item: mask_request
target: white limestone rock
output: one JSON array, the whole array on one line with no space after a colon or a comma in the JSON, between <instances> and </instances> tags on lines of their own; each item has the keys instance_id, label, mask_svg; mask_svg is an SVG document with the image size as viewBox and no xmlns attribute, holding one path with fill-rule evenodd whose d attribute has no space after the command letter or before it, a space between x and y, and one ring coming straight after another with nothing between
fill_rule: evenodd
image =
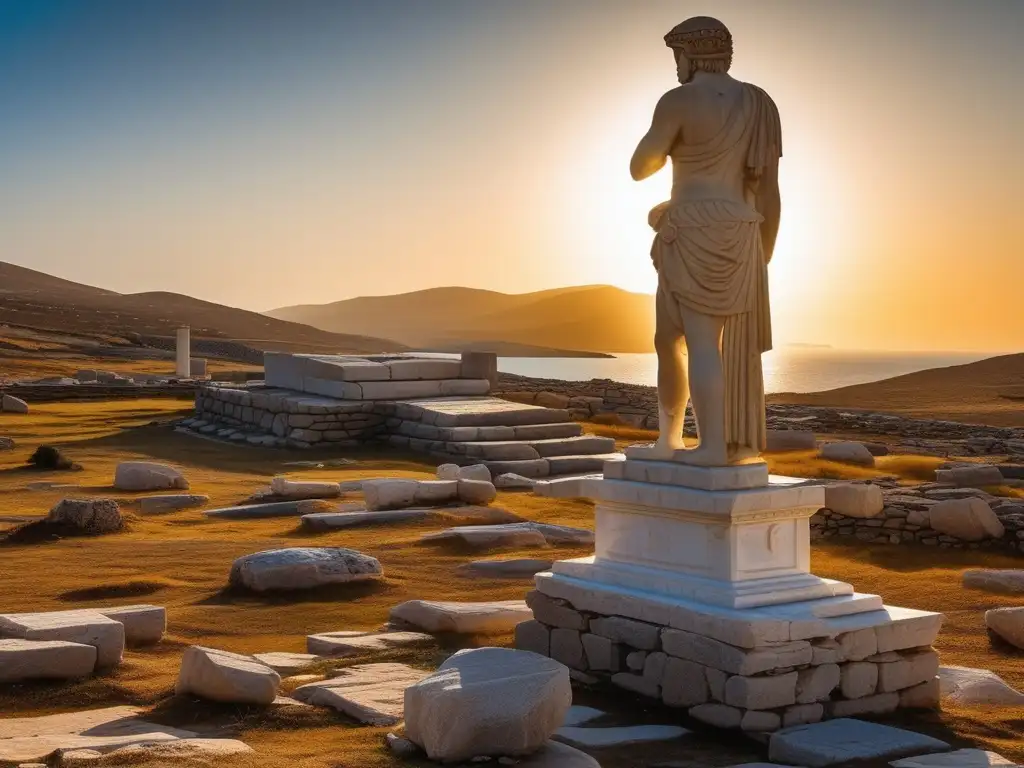
<instances>
[{"instance_id":1,"label":"white limestone rock","mask_svg":"<svg viewBox=\"0 0 1024 768\"><path fill-rule=\"evenodd\" d=\"M969 570L964 572L962 580L965 587L1006 594L1024 594L1024 569L1013 569L993 570L986 569L982 570Z\"/></svg>"},{"instance_id":2,"label":"white limestone rock","mask_svg":"<svg viewBox=\"0 0 1024 768\"><path fill-rule=\"evenodd\" d=\"M948 750L949 744L928 736L880 724L844 718L788 728L772 734L769 744L769 759L782 762L789 762L811 768L856 760L895 758L921 753Z\"/></svg>"},{"instance_id":3,"label":"white limestone rock","mask_svg":"<svg viewBox=\"0 0 1024 768\"><path fill-rule=\"evenodd\" d=\"M417 627L431 633L486 634L511 631L517 624L533 619L533 613L524 601L462 602L443 602L412 600L391 608L390 615L391 620Z\"/></svg>"},{"instance_id":4,"label":"white limestone rock","mask_svg":"<svg viewBox=\"0 0 1024 768\"><path fill-rule=\"evenodd\" d=\"M96 666L97 650L95 646L63 641L48 641L13 639L0 639L0 684L36 679L50 679L63 680L85 678L92 674Z\"/></svg>"},{"instance_id":5,"label":"white limestone rock","mask_svg":"<svg viewBox=\"0 0 1024 768\"><path fill-rule=\"evenodd\" d=\"M561 727L555 733L555 738L576 747L599 748L614 747L678 739L690 733L687 729L672 725L638 725L634 726L604 727Z\"/></svg>"},{"instance_id":6,"label":"white limestone rock","mask_svg":"<svg viewBox=\"0 0 1024 768\"><path fill-rule=\"evenodd\" d=\"M935 471L936 481L940 483L950 483L962 488L980 488L986 486L998 486L1004 483L1004 479L998 466L982 464L972 464L944 469L939 469Z\"/></svg>"},{"instance_id":7,"label":"white limestone rock","mask_svg":"<svg viewBox=\"0 0 1024 768\"><path fill-rule=\"evenodd\" d=\"M480 560L471 562L460 567L460 571L467 575L486 578L510 579L525 578L532 578L537 573L550 570L554 561L541 559L512 559L510 560Z\"/></svg>"},{"instance_id":8,"label":"white limestone rock","mask_svg":"<svg viewBox=\"0 0 1024 768\"><path fill-rule=\"evenodd\" d=\"M186 479L179 470L169 465L152 462L133 462L120 462L115 471L115 475L113 484L116 489L124 491L146 491L175 489L188 490L190 486Z\"/></svg>"},{"instance_id":9,"label":"white limestone rock","mask_svg":"<svg viewBox=\"0 0 1024 768\"><path fill-rule=\"evenodd\" d=\"M244 556L234 561L228 582L234 586L242 586L255 591L308 589L333 584L340 584L383 579L383 570L378 560L351 549L337 548L289 548L259 552Z\"/></svg>"},{"instance_id":10,"label":"white limestone rock","mask_svg":"<svg viewBox=\"0 0 1024 768\"><path fill-rule=\"evenodd\" d=\"M336 677L301 686L292 693L297 700L313 705L332 707L362 723L377 726L395 725L403 719L406 689L423 679L428 673L403 664L391 663L352 666L338 671Z\"/></svg>"},{"instance_id":11,"label":"white limestone rock","mask_svg":"<svg viewBox=\"0 0 1024 768\"><path fill-rule=\"evenodd\" d=\"M145 514L160 514L177 511L184 509L202 506L209 502L209 497L205 495L193 494L169 494L143 497L139 499L140 513Z\"/></svg>"},{"instance_id":12,"label":"white limestone rock","mask_svg":"<svg viewBox=\"0 0 1024 768\"><path fill-rule=\"evenodd\" d=\"M454 480L428 480L424 481L416 481L416 487L414 495L414 503L423 505L436 504L442 504L454 501L459 498L459 482Z\"/></svg>"},{"instance_id":13,"label":"white limestone rock","mask_svg":"<svg viewBox=\"0 0 1024 768\"><path fill-rule=\"evenodd\" d=\"M549 741L539 750L524 758L518 760L515 764L516 768L601 768L600 764L592 757L585 753L567 745Z\"/></svg>"},{"instance_id":14,"label":"white limestone rock","mask_svg":"<svg viewBox=\"0 0 1024 768\"><path fill-rule=\"evenodd\" d=\"M837 513L854 518L873 518L881 513L885 505L881 488L874 485L858 483L837 483L825 485L825 507Z\"/></svg>"},{"instance_id":15,"label":"white limestone rock","mask_svg":"<svg viewBox=\"0 0 1024 768\"><path fill-rule=\"evenodd\" d=\"M514 523L508 524L477 526L460 526L422 536L421 541L438 541L460 539L467 545L481 549L500 547L512 547L521 548L533 546L545 546L547 541L543 533L528 524Z\"/></svg>"},{"instance_id":16,"label":"white limestone rock","mask_svg":"<svg viewBox=\"0 0 1024 768\"><path fill-rule=\"evenodd\" d=\"M445 661L437 671L405 690L406 735L434 760L450 762L481 756L506 756L527 755L540 749L561 725L572 702L572 694L568 669L554 660L530 652L499 648L480 648L460 651Z\"/></svg>"},{"instance_id":17,"label":"white limestone rock","mask_svg":"<svg viewBox=\"0 0 1024 768\"><path fill-rule=\"evenodd\" d=\"M63 499L51 509L46 519L51 524L68 525L90 534L112 533L121 530L125 522L117 502L109 499Z\"/></svg>"},{"instance_id":18,"label":"white limestone rock","mask_svg":"<svg viewBox=\"0 0 1024 768\"><path fill-rule=\"evenodd\" d=\"M123 624L98 613L87 611L60 611L54 612L0 615L0 636L27 640L50 641L63 641L93 646L97 649L96 664L97 669L108 669L120 665L125 645L125 628Z\"/></svg>"},{"instance_id":19,"label":"white limestone rock","mask_svg":"<svg viewBox=\"0 0 1024 768\"><path fill-rule=\"evenodd\" d=\"M84 613L97 613L123 625L126 644L131 645L147 645L159 642L163 637L167 623L165 607L144 604L83 609Z\"/></svg>"},{"instance_id":20,"label":"white limestone rock","mask_svg":"<svg viewBox=\"0 0 1024 768\"><path fill-rule=\"evenodd\" d=\"M435 640L431 635L422 633L397 631L393 632L362 632L343 631L321 633L307 636L307 650L311 653L326 657L342 657L373 652L382 652L396 648L431 643Z\"/></svg>"},{"instance_id":21,"label":"white limestone rock","mask_svg":"<svg viewBox=\"0 0 1024 768\"><path fill-rule=\"evenodd\" d=\"M29 414L29 407L26 401L11 395L4 394L0 396L0 411L5 413L22 414Z\"/></svg>"},{"instance_id":22,"label":"white limestone rock","mask_svg":"<svg viewBox=\"0 0 1024 768\"><path fill-rule=\"evenodd\" d=\"M459 473L460 469L459 465L451 463L446 463L437 467L436 471L436 475L439 480L456 481L459 479Z\"/></svg>"},{"instance_id":23,"label":"white limestone rock","mask_svg":"<svg viewBox=\"0 0 1024 768\"><path fill-rule=\"evenodd\" d=\"M457 489L458 497L462 502L474 505L486 505L492 502L496 498L497 494L495 486L488 480L460 479L457 483Z\"/></svg>"},{"instance_id":24,"label":"white limestone rock","mask_svg":"<svg viewBox=\"0 0 1024 768\"><path fill-rule=\"evenodd\" d=\"M175 690L176 694L192 694L201 698L219 702L270 705L276 698L281 680L279 674L251 657L220 650L191 645L184 653Z\"/></svg>"},{"instance_id":25,"label":"white limestone rock","mask_svg":"<svg viewBox=\"0 0 1024 768\"><path fill-rule=\"evenodd\" d=\"M476 464L459 467L456 479L460 480L482 481L480 482L492 483L493 480L491 470L484 464Z\"/></svg>"},{"instance_id":26,"label":"white limestone rock","mask_svg":"<svg viewBox=\"0 0 1024 768\"><path fill-rule=\"evenodd\" d=\"M323 660L323 657L312 653L272 652L254 654L253 659L283 676L294 676Z\"/></svg>"},{"instance_id":27,"label":"white limestone rock","mask_svg":"<svg viewBox=\"0 0 1024 768\"><path fill-rule=\"evenodd\" d=\"M977 705L992 704L1018 706L1024 705L1024 694L1011 687L1001 678L990 670L953 666L942 666L939 670L939 676L941 696L959 705Z\"/></svg>"},{"instance_id":28,"label":"white limestone rock","mask_svg":"<svg viewBox=\"0 0 1024 768\"><path fill-rule=\"evenodd\" d=\"M496 488L507 490L532 490L538 481L515 473L503 473L494 478L494 484Z\"/></svg>"},{"instance_id":29,"label":"white limestone rock","mask_svg":"<svg viewBox=\"0 0 1024 768\"><path fill-rule=\"evenodd\" d=\"M823 444L819 455L827 460L869 467L873 467L875 463L875 458L864 444L858 442L846 441L837 441Z\"/></svg>"},{"instance_id":30,"label":"white limestone rock","mask_svg":"<svg viewBox=\"0 0 1024 768\"><path fill-rule=\"evenodd\" d=\"M968 541L978 541L988 538L1002 538L1004 531L1004 527L989 505L981 498L965 498L942 501L932 506L929 512L930 527L941 533Z\"/></svg>"},{"instance_id":31,"label":"white limestone rock","mask_svg":"<svg viewBox=\"0 0 1024 768\"><path fill-rule=\"evenodd\" d=\"M962 749L951 752L925 755L898 760L890 763L891 768L1020 768L1019 764L1005 758L994 752L977 749Z\"/></svg>"},{"instance_id":32,"label":"white limestone rock","mask_svg":"<svg viewBox=\"0 0 1024 768\"><path fill-rule=\"evenodd\" d=\"M274 495L287 500L324 499L337 498L342 494L338 483L313 481L294 481L282 476L272 478L270 489Z\"/></svg>"},{"instance_id":33,"label":"white limestone rock","mask_svg":"<svg viewBox=\"0 0 1024 768\"><path fill-rule=\"evenodd\" d=\"M1017 648L1024 650L1024 607L1009 607L985 611L985 621L987 628L1004 640Z\"/></svg>"},{"instance_id":34,"label":"white limestone rock","mask_svg":"<svg viewBox=\"0 0 1024 768\"><path fill-rule=\"evenodd\" d=\"M414 479L387 478L385 479L375 479L363 481L362 487L367 510L372 511L390 509L399 509L416 505L416 496L419 483Z\"/></svg>"}]
</instances>

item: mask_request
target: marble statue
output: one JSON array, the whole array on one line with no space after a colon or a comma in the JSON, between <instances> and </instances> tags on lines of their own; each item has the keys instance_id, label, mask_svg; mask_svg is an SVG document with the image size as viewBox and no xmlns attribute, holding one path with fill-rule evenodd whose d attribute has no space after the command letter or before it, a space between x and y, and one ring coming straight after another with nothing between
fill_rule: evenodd
<instances>
[{"instance_id":1,"label":"marble statue","mask_svg":"<svg viewBox=\"0 0 1024 768\"><path fill-rule=\"evenodd\" d=\"M675 55L680 86L664 94L655 108L652 124L631 158L631 176L638 181L653 175L671 158L673 170L672 198L651 211L649 221L656 233L651 253L658 275L656 348L659 362L660 437L649 456L702 466L738 465L756 459L765 445L765 414L761 354L772 347L766 266L773 253L780 216L778 165L781 154L781 129L777 107L762 89L729 76L733 50L731 34L722 22L708 17L694 17L674 28L664 39ZM700 443L685 450L682 437L686 404L692 398Z\"/></svg>"}]
</instances>

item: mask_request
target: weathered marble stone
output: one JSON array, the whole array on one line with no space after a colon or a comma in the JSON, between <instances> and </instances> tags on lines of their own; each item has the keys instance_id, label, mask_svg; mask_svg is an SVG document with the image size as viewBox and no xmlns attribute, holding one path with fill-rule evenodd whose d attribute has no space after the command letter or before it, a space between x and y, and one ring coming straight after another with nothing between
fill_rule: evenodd
<instances>
[{"instance_id":1,"label":"weathered marble stone","mask_svg":"<svg viewBox=\"0 0 1024 768\"><path fill-rule=\"evenodd\" d=\"M932 650L917 652L907 653L898 661L878 664L878 685L877 689L879 693L899 691L933 680L937 675L939 667L939 661L938 654Z\"/></svg>"},{"instance_id":2,"label":"weathered marble stone","mask_svg":"<svg viewBox=\"0 0 1024 768\"><path fill-rule=\"evenodd\" d=\"M71 526L89 534L99 534L116 532L122 529L124 522L118 503L109 499L63 499L51 509L46 519L50 523Z\"/></svg>"},{"instance_id":3,"label":"weathered marble stone","mask_svg":"<svg viewBox=\"0 0 1024 768\"><path fill-rule=\"evenodd\" d=\"M29 414L29 407L27 402L19 398L3 393L0 397L0 412L16 414Z\"/></svg>"},{"instance_id":4,"label":"weathered marble stone","mask_svg":"<svg viewBox=\"0 0 1024 768\"><path fill-rule=\"evenodd\" d=\"M985 611L985 622L988 629L1016 648L1024 650L1024 607L1009 607Z\"/></svg>"},{"instance_id":5,"label":"weathered marble stone","mask_svg":"<svg viewBox=\"0 0 1024 768\"><path fill-rule=\"evenodd\" d=\"M841 679L841 672L838 664L824 664L799 670L796 691L798 704L808 704L827 700L834 689L839 686Z\"/></svg>"},{"instance_id":6,"label":"weathered marble stone","mask_svg":"<svg viewBox=\"0 0 1024 768\"><path fill-rule=\"evenodd\" d=\"M0 639L0 683L9 683L37 679L50 679L63 680L89 677L93 673L97 658L97 648L91 645L62 641L51 641L12 639Z\"/></svg>"},{"instance_id":7,"label":"weathered marble stone","mask_svg":"<svg viewBox=\"0 0 1024 768\"><path fill-rule=\"evenodd\" d=\"M733 676L728 679L725 686L725 704L746 709L763 710L786 706L796 703L796 686L798 675L794 672L772 676L756 677Z\"/></svg>"},{"instance_id":8,"label":"weathered marble stone","mask_svg":"<svg viewBox=\"0 0 1024 768\"><path fill-rule=\"evenodd\" d=\"M766 452L779 452L813 450L817 448L817 441L814 432L806 430L787 429L783 430L777 429L767 429Z\"/></svg>"},{"instance_id":9,"label":"weathered marble stone","mask_svg":"<svg viewBox=\"0 0 1024 768\"><path fill-rule=\"evenodd\" d=\"M940 666L939 675L941 696L958 705L993 704L1019 706L1024 705L1024 694L1012 688L1000 677L990 670L953 666Z\"/></svg>"},{"instance_id":10,"label":"weathered marble stone","mask_svg":"<svg viewBox=\"0 0 1024 768\"><path fill-rule=\"evenodd\" d=\"M843 697L849 699L856 699L871 695L876 692L878 684L878 667L875 663L860 661L842 665L840 689Z\"/></svg>"},{"instance_id":11,"label":"weathered marble stone","mask_svg":"<svg viewBox=\"0 0 1024 768\"><path fill-rule=\"evenodd\" d=\"M581 641L583 645L587 662L587 668L592 671L618 672L622 663L622 656L621 647L607 638L589 633L581 634Z\"/></svg>"},{"instance_id":12,"label":"weathered marble stone","mask_svg":"<svg viewBox=\"0 0 1024 768\"><path fill-rule=\"evenodd\" d=\"M301 686L293 692L293 696L299 701L318 706L329 706L362 723L377 726L395 725L403 719L406 690L425 678L428 673L403 664L391 663L352 666L338 671L336 677Z\"/></svg>"},{"instance_id":13,"label":"weathered marble stone","mask_svg":"<svg viewBox=\"0 0 1024 768\"><path fill-rule=\"evenodd\" d=\"M340 486L335 482L295 481L282 476L278 476L271 479L270 490L274 495L288 500L321 499L336 498L341 495Z\"/></svg>"},{"instance_id":14,"label":"weathered marble stone","mask_svg":"<svg viewBox=\"0 0 1024 768\"><path fill-rule=\"evenodd\" d=\"M821 448L820 454L822 458L833 461L871 467L875 465L875 458L871 453L862 443L849 441L825 442Z\"/></svg>"},{"instance_id":15,"label":"weathered marble stone","mask_svg":"<svg viewBox=\"0 0 1024 768\"><path fill-rule=\"evenodd\" d=\"M551 656L551 630L541 622L533 620L517 623L514 632L514 644L516 649L534 652L544 656Z\"/></svg>"},{"instance_id":16,"label":"weathered marble stone","mask_svg":"<svg viewBox=\"0 0 1024 768\"><path fill-rule=\"evenodd\" d=\"M512 473L503 473L494 478L494 484L496 488L507 490L532 490L537 483L537 480Z\"/></svg>"},{"instance_id":17,"label":"weathered marble stone","mask_svg":"<svg viewBox=\"0 0 1024 768\"><path fill-rule=\"evenodd\" d=\"M666 705L674 707L690 707L706 703L711 699L704 668L697 663L667 656L665 663L664 671L660 678L662 700ZM645 665L645 677L648 670Z\"/></svg>"},{"instance_id":18,"label":"weathered marble stone","mask_svg":"<svg viewBox=\"0 0 1024 768\"><path fill-rule=\"evenodd\" d=\"M585 631L588 626L588 621L581 613L572 608L570 604L564 601L551 598L535 590L534 590L526 594L526 602L537 619L548 626L562 628Z\"/></svg>"},{"instance_id":19,"label":"weathered marble stone","mask_svg":"<svg viewBox=\"0 0 1024 768\"><path fill-rule=\"evenodd\" d=\"M746 732L770 732L780 729L782 722L782 716L775 712L769 712L749 710L743 713L740 725L740 729Z\"/></svg>"},{"instance_id":20,"label":"weathered marble stone","mask_svg":"<svg viewBox=\"0 0 1024 768\"><path fill-rule=\"evenodd\" d=\"M561 725L572 702L572 693L567 669L553 660L529 652L498 648L481 648L460 651L445 661L437 671L406 690L406 733L409 739L423 748L431 759L442 761L466 760L478 756L504 756L527 755L540 749Z\"/></svg>"},{"instance_id":21,"label":"weathered marble stone","mask_svg":"<svg viewBox=\"0 0 1024 768\"><path fill-rule=\"evenodd\" d=\"M419 484L417 480L407 479L375 479L363 481L362 487L367 509L373 511L387 509L397 509L416 505L416 496Z\"/></svg>"},{"instance_id":22,"label":"weathered marble stone","mask_svg":"<svg viewBox=\"0 0 1024 768\"><path fill-rule=\"evenodd\" d=\"M895 758L932 751L943 751L949 748L948 744L928 736L879 724L843 718L819 723L784 729L773 734L769 743L769 759L791 763L812 768L856 760Z\"/></svg>"},{"instance_id":23,"label":"weathered marble stone","mask_svg":"<svg viewBox=\"0 0 1024 768\"><path fill-rule=\"evenodd\" d=\"M311 654L317 654L324 657L342 657L373 652L381 652L396 648L431 643L435 640L431 635L422 633L397 631L393 632L371 632L367 633L345 631L321 633L307 636L307 651Z\"/></svg>"},{"instance_id":24,"label":"weathered marble stone","mask_svg":"<svg viewBox=\"0 0 1024 768\"><path fill-rule=\"evenodd\" d=\"M939 678L937 676L931 680L912 687L899 691L899 704L900 708L917 709L936 709L940 707L941 689Z\"/></svg>"},{"instance_id":25,"label":"weathered marble stone","mask_svg":"<svg viewBox=\"0 0 1024 768\"><path fill-rule=\"evenodd\" d=\"M872 518L878 516L884 508L884 501L881 488L875 485L856 483L837 483L825 485L825 506L836 513L855 518Z\"/></svg>"},{"instance_id":26,"label":"weathered marble stone","mask_svg":"<svg viewBox=\"0 0 1024 768\"><path fill-rule=\"evenodd\" d=\"M449 632L464 634L483 634L510 631L519 623L533 619L533 613L524 601L465 602L444 602L412 600L391 608L390 615L391 620L418 627L430 633Z\"/></svg>"},{"instance_id":27,"label":"weathered marble stone","mask_svg":"<svg viewBox=\"0 0 1024 768\"><path fill-rule=\"evenodd\" d=\"M1024 594L1024 569L986 570L969 570L964 572L962 579L965 587L1007 594Z\"/></svg>"},{"instance_id":28,"label":"weathered marble stone","mask_svg":"<svg viewBox=\"0 0 1024 768\"><path fill-rule=\"evenodd\" d=\"M293 676L321 661L323 657L313 654L308 654L285 652L269 652L255 654L253 659L281 675Z\"/></svg>"},{"instance_id":29,"label":"weathered marble stone","mask_svg":"<svg viewBox=\"0 0 1024 768\"><path fill-rule=\"evenodd\" d=\"M689 716L704 723L725 729L732 729L739 728L742 720L743 710L738 708L719 703L705 703L692 708L688 712Z\"/></svg>"},{"instance_id":30,"label":"weathered marble stone","mask_svg":"<svg viewBox=\"0 0 1024 768\"><path fill-rule=\"evenodd\" d=\"M485 505L491 503L497 497L497 492L495 487L490 481L466 479L460 479L457 483L457 494L459 499L464 503L477 505Z\"/></svg>"},{"instance_id":31,"label":"weathered marble stone","mask_svg":"<svg viewBox=\"0 0 1024 768\"><path fill-rule=\"evenodd\" d=\"M530 523L514 523L505 525L469 526L459 526L439 532L423 535L421 541L438 541L460 539L467 545L481 549L500 547L513 547L520 548L534 546L544 546L548 543L543 533Z\"/></svg>"},{"instance_id":32,"label":"weathered marble stone","mask_svg":"<svg viewBox=\"0 0 1024 768\"><path fill-rule=\"evenodd\" d=\"M552 564L552 560L521 558L523 559L495 560L477 560L463 565L460 569L464 574L485 578L511 579L526 578L532 578L536 573L549 570Z\"/></svg>"},{"instance_id":33,"label":"weathered marble stone","mask_svg":"<svg viewBox=\"0 0 1024 768\"><path fill-rule=\"evenodd\" d=\"M896 710L899 705L899 694L894 692L878 693L856 699L844 699L834 700L826 703L826 715L831 718L840 718L866 716L881 715L890 713Z\"/></svg>"},{"instance_id":34,"label":"weathered marble stone","mask_svg":"<svg viewBox=\"0 0 1024 768\"><path fill-rule=\"evenodd\" d=\"M679 630L668 629L661 632L662 644L666 651L675 656L738 675L753 675L780 668L804 665L811 662L813 654L809 642L801 641L754 650L744 650L705 636Z\"/></svg>"},{"instance_id":35,"label":"weathered marble stone","mask_svg":"<svg viewBox=\"0 0 1024 768\"><path fill-rule=\"evenodd\" d=\"M573 669L586 670L586 658L584 648L582 644L581 633L577 630L562 628L552 628L550 632L550 654L552 658Z\"/></svg>"},{"instance_id":36,"label":"weathered marble stone","mask_svg":"<svg viewBox=\"0 0 1024 768\"><path fill-rule=\"evenodd\" d=\"M601 748L617 747L635 744L673 740L692 733L681 726L665 725L636 725L634 726L602 727L562 727L556 731L555 738L576 747Z\"/></svg>"},{"instance_id":37,"label":"weathered marble stone","mask_svg":"<svg viewBox=\"0 0 1024 768\"><path fill-rule=\"evenodd\" d=\"M978 541L988 538L999 538L1003 536L1004 526L986 502L977 498L953 499L939 502L929 510L929 521L932 528L939 532L967 541Z\"/></svg>"},{"instance_id":38,"label":"weathered marble stone","mask_svg":"<svg viewBox=\"0 0 1024 768\"><path fill-rule=\"evenodd\" d=\"M565 744L549 741L538 751L516 762L517 768L601 768L599 763L592 757Z\"/></svg>"},{"instance_id":39,"label":"weathered marble stone","mask_svg":"<svg viewBox=\"0 0 1024 768\"><path fill-rule=\"evenodd\" d=\"M228 583L257 591L308 589L321 586L383 579L383 571L378 560L353 550L341 548L288 548L255 553L239 558L233 563Z\"/></svg>"},{"instance_id":40,"label":"weathered marble stone","mask_svg":"<svg viewBox=\"0 0 1024 768\"><path fill-rule=\"evenodd\" d=\"M269 705L276 698L281 679L277 672L247 656L199 646L190 646L184 653L175 690L176 694L190 694L213 701Z\"/></svg>"},{"instance_id":41,"label":"weathered marble stone","mask_svg":"<svg viewBox=\"0 0 1024 768\"><path fill-rule=\"evenodd\" d=\"M144 491L174 489L189 490L189 483L178 469L168 465L152 462L122 462L116 467L113 485L119 490L128 491Z\"/></svg>"},{"instance_id":42,"label":"weathered marble stone","mask_svg":"<svg viewBox=\"0 0 1024 768\"><path fill-rule=\"evenodd\" d=\"M936 481L940 483L950 483L959 487L978 488L985 486L997 486L1003 484L1004 480L999 468L993 465L973 464L945 469L936 470Z\"/></svg>"},{"instance_id":43,"label":"weathered marble stone","mask_svg":"<svg viewBox=\"0 0 1024 768\"><path fill-rule=\"evenodd\" d=\"M123 624L93 611L71 611L0 615L0 636L37 641L62 641L93 646L97 649L96 664L97 669L108 669L120 665L125 645L125 628Z\"/></svg>"},{"instance_id":44,"label":"weathered marble stone","mask_svg":"<svg viewBox=\"0 0 1024 768\"><path fill-rule=\"evenodd\" d=\"M145 514L159 514L177 511L183 509L202 506L210 501L207 495L193 494L169 494L143 497L139 499L140 513Z\"/></svg>"}]
</instances>

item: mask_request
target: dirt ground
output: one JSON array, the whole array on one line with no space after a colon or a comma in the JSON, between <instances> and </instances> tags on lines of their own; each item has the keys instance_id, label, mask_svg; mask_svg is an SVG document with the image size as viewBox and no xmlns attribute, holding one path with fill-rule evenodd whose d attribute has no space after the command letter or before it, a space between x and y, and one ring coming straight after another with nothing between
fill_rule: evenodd
<instances>
[{"instance_id":1,"label":"dirt ground","mask_svg":"<svg viewBox=\"0 0 1024 768\"><path fill-rule=\"evenodd\" d=\"M421 533L439 528L438 521L369 527L329 533L305 533L293 519L213 521L196 509L132 519L128 531L113 535L0 546L0 612L50 610L104 604L153 603L168 607L169 627L164 643L152 648L128 651L123 665L113 672L78 684L29 684L0 688L0 717L30 716L115 704L134 704L150 710L152 719L179 726L220 724L220 734L239 737L257 750L258 757L238 764L300 768L382 768L401 764L382 745L387 729L358 727L329 710L300 708L265 710L218 706L172 696L182 649L192 643L241 652L304 651L304 637L313 632L377 628L387 620L389 608L408 599L463 600L522 599L530 582L463 578L457 566L477 557L574 557L589 552L571 547L478 554L462 548L419 543ZM343 480L384 475L428 478L434 468L413 456L368 452L346 454L357 462L342 469L295 470L284 462L328 457L314 452L289 452L228 445L172 432L165 422L186 412L189 404L170 400L37 404L27 417L0 413L0 434L14 437L18 448L0 454L0 530L15 525L16 518L40 516L64 496L128 496L109 487L117 462L145 458L181 466L196 493L209 494L211 507L238 503L281 472L297 478ZM861 592L879 593L891 604L945 612L947 618L937 645L944 663L989 668L1024 690L1024 655L990 639L983 624L984 609L1024 604L1021 600L961 588L961 571L973 567L1021 567L1021 559L976 552L953 552L922 548L816 544L812 564L816 574L852 581ZM387 579L379 586L317 590L297 595L257 597L226 592L227 573L234 558L257 550L300 545L352 547L380 559ZM611 696L581 691L576 700L608 709L611 722L680 722L696 732L681 740L655 746L594 752L604 768L659 765L712 768L765 758L763 748L755 742L703 728L679 714L617 692ZM1024 710L988 707L909 715L895 719L959 745L978 745L1024 761ZM528 519L584 527L593 526L593 506L586 501L540 499L529 494L503 492L496 503ZM509 636L485 638L443 637L437 646L374 657L432 667L454 649L468 645L512 643ZM24 468L25 459L39 443L57 444L84 467L81 471L41 472ZM838 475L846 470L805 456L771 457L774 469ZM921 464L892 457L878 471L922 472ZM330 664L331 668L369 660L357 658ZM73 488L50 488L51 483L73 484Z\"/></svg>"}]
</instances>

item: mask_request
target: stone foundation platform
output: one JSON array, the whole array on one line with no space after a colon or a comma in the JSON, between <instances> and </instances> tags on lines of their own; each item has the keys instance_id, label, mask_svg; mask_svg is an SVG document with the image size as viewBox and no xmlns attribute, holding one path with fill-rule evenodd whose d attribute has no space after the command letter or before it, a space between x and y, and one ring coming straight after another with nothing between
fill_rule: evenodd
<instances>
[{"instance_id":1,"label":"stone foundation platform","mask_svg":"<svg viewBox=\"0 0 1024 768\"><path fill-rule=\"evenodd\" d=\"M516 647L541 653L569 666L578 682L613 685L687 711L693 718L719 727L761 732L832 718L884 714L900 708L938 708L938 656L931 646L941 626L942 614L880 605L874 610L831 618L826 614L843 611L842 602L873 596L856 595L751 609L724 608L622 588L605 589L586 581L547 572L536 577L537 589L526 596L536 618L516 628Z\"/></svg>"}]
</instances>

